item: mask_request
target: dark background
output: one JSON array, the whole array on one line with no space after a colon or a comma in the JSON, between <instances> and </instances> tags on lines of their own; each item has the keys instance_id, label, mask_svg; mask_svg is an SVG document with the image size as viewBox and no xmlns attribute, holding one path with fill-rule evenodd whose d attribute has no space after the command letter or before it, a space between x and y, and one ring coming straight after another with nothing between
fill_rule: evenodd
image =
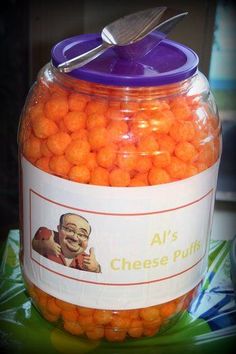
<instances>
[{"instance_id":1,"label":"dark background","mask_svg":"<svg viewBox=\"0 0 236 354\"><path fill-rule=\"evenodd\" d=\"M50 50L53 45L64 38L78 34L98 32L108 23L126 14L156 6L168 6L178 8L189 12L188 16L180 23L169 37L185 44L197 52L200 60L200 69L207 77L209 72L210 60L213 39L216 8L217 1L201 0L194 2L188 0L170 1L139 0L128 2L124 0L111 1L101 0L40 0L7 0L1 4L0 23L1 48L0 63L0 96L1 100L0 113L1 118L0 141L0 239L6 237L9 229L18 228L18 172L17 131L20 114L30 87L35 80L39 69L50 60Z\"/></svg>"}]
</instances>

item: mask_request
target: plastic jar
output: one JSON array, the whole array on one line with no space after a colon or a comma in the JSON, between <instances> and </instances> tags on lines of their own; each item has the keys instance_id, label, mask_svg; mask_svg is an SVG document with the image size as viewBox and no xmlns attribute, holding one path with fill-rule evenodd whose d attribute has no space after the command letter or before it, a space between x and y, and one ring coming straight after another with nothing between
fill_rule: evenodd
<instances>
[{"instance_id":1,"label":"plastic jar","mask_svg":"<svg viewBox=\"0 0 236 354\"><path fill-rule=\"evenodd\" d=\"M122 341L128 338L136 338L155 335L167 328L187 308L194 297L207 269L208 248L221 147L220 136L220 126L216 106L206 79L198 70L198 57L191 49L170 40L164 40L143 57L138 55L138 49L131 59L122 48L109 50L89 64L68 74L61 74L57 68L58 64L99 44L101 40L98 35L81 35L61 41L52 50L52 63L45 66L40 72L23 109L19 132L19 147L21 199L21 266L26 285L35 305L47 320L59 325L72 334L85 336L94 340L105 338L109 341ZM155 40L155 33L149 36Z\"/></svg>"}]
</instances>

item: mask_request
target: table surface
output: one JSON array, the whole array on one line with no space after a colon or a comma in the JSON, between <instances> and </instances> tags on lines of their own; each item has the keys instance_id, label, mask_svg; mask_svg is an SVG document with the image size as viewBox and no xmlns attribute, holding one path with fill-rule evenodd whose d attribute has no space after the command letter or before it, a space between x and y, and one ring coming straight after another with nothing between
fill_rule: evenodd
<instances>
[{"instance_id":1,"label":"table surface","mask_svg":"<svg viewBox=\"0 0 236 354\"><path fill-rule=\"evenodd\" d=\"M232 353L232 347L236 341L236 314L235 297L230 276L230 270L229 253L231 245L230 241L212 240L210 245L209 262L209 268L203 284L202 291L192 305L189 311L184 313L181 319L172 327L161 335L150 338L135 340L129 340L123 343L110 343L103 341L90 341L73 336L55 327L43 319L31 303L28 295L25 290L21 275L18 258L19 244L19 230L12 230L9 234L7 241L1 249L2 259L0 270L0 284L1 288L0 301L0 321L1 347L13 353L40 353L44 352L50 354L63 353L68 354L72 353L111 354L128 354L132 350L137 354L157 354L200 353Z\"/></svg>"}]
</instances>

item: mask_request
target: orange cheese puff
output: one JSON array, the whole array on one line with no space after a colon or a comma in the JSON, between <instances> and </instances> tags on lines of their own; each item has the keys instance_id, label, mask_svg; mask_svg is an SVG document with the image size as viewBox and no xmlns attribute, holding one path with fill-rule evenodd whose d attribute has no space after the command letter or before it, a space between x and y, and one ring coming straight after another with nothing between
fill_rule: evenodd
<instances>
[{"instance_id":1,"label":"orange cheese puff","mask_svg":"<svg viewBox=\"0 0 236 354\"><path fill-rule=\"evenodd\" d=\"M156 134L156 137L159 144L159 147L160 151L166 151L170 153L171 155L174 151L176 143L173 138L166 134Z\"/></svg>"},{"instance_id":2,"label":"orange cheese puff","mask_svg":"<svg viewBox=\"0 0 236 354\"><path fill-rule=\"evenodd\" d=\"M151 127L152 131L154 131L160 133L165 133L165 134L169 133L174 121L174 116L172 112L168 110L163 110L165 111L153 111L150 115L149 123Z\"/></svg>"},{"instance_id":3,"label":"orange cheese puff","mask_svg":"<svg viewBox=\"0 0 236 354\"><path fill-rule=\"evenodd\" d=\"M105 337L108 341L113 342L122 342L125 338L127 333L126 330L121 329L117 330L113 330L115 329L109 327L109 324L106 329L106 326L105 329Z\"/></svg>"},{"instance_id":4,"label":"orange cheese puff","mask_svg":"<svg viewBox=\"0 0 236 354\"><path fill-rule=\"evenodd\" d=\"M145 336L150 337L154 336L159 330L160 327L153 327L149 328L144 328L143 333Z\"/></svg>"},{"instance_id":5,"label":"orange cheese puff","mask_svg":"<svg viewBox=\"0 0 236 354\"><path fill-rule=\"evenodd\" d=\"M98 340L104 337L104 327L95 327L91 329L86 331L86 334L89 339L94 340Z\"/></svg>"},{"instance_id":6,"label":"orange cheese puff","mask_svg":"<svg viewBox=\"0 0 236 354\"><path fill-rule=\"evenodd\" d=\"M159 328L162 322L162 319L160 315L158 316L154 319L150 320L143 320L143 325L145 329L148 328Z\"/></svg>"},{"instance_id":7,"label":"orange cheese puff","mask_svg":"<svg viewBox=\"0 0 236 354\"><path fill-rule=\"evenodd\" d=\"M194 165L197 169L199 174L201 172L202 172L208 168L208 167L207 163L203 162L198 162L198 161L194 163Z\"/></svg>"},{"instance_id":8,"label":"orange cheese puff","mask_svg":"<svg viewBox=\"0 0 236 354\"><path fill-rule=\"evenodd\" d=\"M56 303L54 297L53 299L52 297L48 299L47 306L47 311L52 314L57 316L60 315L62 310L61 309Z\"/></svg>"},{"instance_id":9,"label":"orange cheese puff","mask_svg":"<svg viewBox=\"0 0 236 354\"><path fill-rule=\"evenodd\" d=\"M77 308L77 312L78 311L80 316L92 316L95 311L95 310L90 308L84 307L82 307L78 306Z\"/></svg>"},{"instance_id":10,"label":"orange cheese puff","mask_svg":"<svg viewBox=\"0 0 236 354\"><path fill-rule=\"evenodd\" d=\"M34 105L29 108L29 112L28 112L30 116L31 120L32 121L36 119L40 116L44 116L44 104L42 103L38 103Z\"/></svg>"},{"instance_id":11,"label":"orange cheese puff","mask_svg":"<svg viewBox=\"0 0 236 354\"><path fill-rule=\"evenodd\" d=\"M134 145L127 145L121 147L118 152L117 157L117 163L120 168L129 171L135 169L137 162L138 158L137 154L137 150Z\"/></svg>"},{"instance_id":12,"label":"orange cheese puff","mask_svg":"<svg viewBox=\"0 0 236 354\"><path fill-rule=\"evenodd\" d=\"M59 130L62 132L66 132L67 134L69 130L67 128L65 124L63 119L61 119L61 120L57 122L57 124L59 128Z\"/></svg>"},{"instance_id":13,"label":"orange cheese puff","mask_svg":"<svg viewBox=\"0 0 236 354\"><path fill-rule=\"evenodd\" d=\"M197 167L192 164L187 164L185 172L185 177L190 177L195 175L199 172L198 171Z\"/></svg>"},{"instance_id":14,"label":"orange cheese puff","mask_svg":"<svg viewBox=\"0 0 236 354\"><path fill-rule=\"evenodd\" d=\"M80 324L76 322L66 321L65 321L63 325L64 329L68 332L74 335L80 335L84 333L84 332Z\"/></svg>"},{"instance_id":15,"label":"orange cheese puff","mask_svg":"<svg viewBox=\"0 0 236 354\"><path fill-rule=\"evenodd\" d=\"M130 183L130 175L128 171L123 170L119 168L116 168L110 172L109 181L110 181L110 185L114 187L125 187L129 185Z\"/></svg>"},{"instance_id":16,"label":"orange cheese puff","mask_svg":"<svg viewBox=\"0 0 236 354\"><path fill-rule=\"evenodd\" d=\"M83 140L87 140L88 134L88 133L87 129L81 129L77 131L75 131L70 135L72 140L78 140L76 139L80 140L79 139Z\"/></svg>"},{"instance_id":17,"label":"orange cheese puff","mask_svg":"<svg viewBox=\"0 0 236 354\"><path fill-rule=\"evenodd\" d=\"M107 327L109 326L114 329L117 330L128 329L131 322L131 320L130 318L117 315L114 315L109 325L107 325Z\"/></svg>"},{"instance_id":18,"label":"orange cheese puff","mask_svg":"<svg viewBox=\"0 0 236 354\"><path fill-rule=\"evenodd\" d=\"M55 121L59 121L63 116L65 116L68 111L68 102L66 97L62 96L55 96L57 95L53 96L45 103L44 110L44 112L47 118L51 119Z\"/></svg>"},{"instance_id":19,"label":"orange cheese puff","mask_svg":"<svg viewBox=\"0 0 236 354\"><path fill-rule=\"evenodd\" d=\"M189 142L185 141L181 142L179 142L176 146L174 151L176 156L183 161L188 162L190 162L194 160L194 157L195 159L197 155L197 151L194 146L194 145Z\"/></svg>"},{"instance_id":20,"label":"orange cheese puff","mask_svg":"<svg viewBox=\"0 0 236 354\"><path fill-rule=\"evenodd\" d=\"M59 132L55 134L50 136L47 140L47 146L51 152L55 155L62 155L65 151L67 147L70 143L71 142L71 138L70 135L64 132Z\"/></svg>"},{"instance_id":21,"label":"orange cheese puff","mask_svg":"<svg viewBox=\"0 0 236 354\"><path fill-rule=\"evenodd\" d=\"M141 173L143 173L147 172L151 169L152 165L152 161L150 157L148 156L140 156L137 158L136 171L137 171Z\"/></svg>"},{"instance_id":22,"label":"orange cheese puff","mask_svg":"<svg viewBox=\"0 0 236 354\"><path fill-rule=\"evenodd\" d=\"M138 143L137 150L142 154L146 155L150 155L154 152L158 151L159 146L158 143L153 135L149 134L151 135L149 135L142 137Z\"/></svg>"},{"instance_id":23,"label":"orange cheese puff","mask_svg":"<svg viewBox=\"0 0 236 354\"><path fill-rule=\"evenodd\" d=\"M148 176L148 180L150 185L154 185L166 183L170 182L171 179L169 174L164 169L157 167L153 167L149 172Z\"/></svg>"},{"instance_id":24,"label":"orange cheese puff","mask_svg":"<svg viewBox=\"0 0 236 354\"><path fill-rule=\"evenodd\" d=\"M128 125L125 121L111 121L107 127L108 136L110 141L113 142L117 142L121 140L123 140L127 138L127 134L128 130L129 130Z\"/></svg>"},{"instance_id":25,"label":"orange cheese puff","mask_svg":"<svg viewBox=\"0 0 236 354\"><path fill-rule=\"evenodd\" d=\"M149 123L149 116L144 112L137 112L132 116L132 120L130 122L130 131L132 135L135 139L137 139L152 133L152 129Z\"/></svg>"},{"instance_id":26,"label":"orange cheese puff","mask_svg":"<svg viewBox=\"0 0 236 354\"><path fill-rule=\"evenodd\" d=\"M72 132L85 128L86 124L86 116L85 112L75 111L71 111L66 114L63 119L65 125L68 130L68 131Z\"/></svg>"},{"instance_id":27,"label":"orange cheese puff","mask_svg":"<svg viewBox=\"0 0 236 354\"><path fill-rule=\"evenodd\" d=\"M76 93L71 93L68 98L68 106L70 111L82 111L85 109L86 105L89 100L89 98L84 95L83 95Z\"/></svg>"},{"instance_id":28,"label":"orange cheese puff","mask_svg":"<svg viewBox=\"0 0 236 354\"><path fill-rule=\"evenodd\" d=\"M178 179L185 178L186 174L186 166L187 166L185 162L181 160L176 157L172 156L171 158L171 162L166 168L167 172L169 173L170 177L174 179Z\"/></svg>"},{"instance_id":29,"label":"orange cheese puff","mask_svg":"<svg viewBox=\"0 0 236 354\"><path fill-rule=\"evenodd\" d=\"M96 156L96 160L99 166L109 169L113 166L116 159L116 155L115 146L113 145L108 145L104 147L103 147L98 151Z\"/></svg>"},{"instance_id":30,"label":"orange cheese puff","mask_svg":"<svg viewBox=\"0 0 236 354\"><path fill-rule=\"evenodd\" d=\"M73 310L62 310L61 313L62 317L65 322L69 321L72 322L76 322L78 319L78 313L76 309L71 309Z\"/></svg>"},{"instance_id":31,"label":"orange cheese puff","mask_svg":"<svg viewBox=\"0 0 236 354\"><path fill-rule=\"evenodd\" d=\"M170 164L171 158L170 153L167 151L158 151L157 154L152 157L152 162L155 167L164 168Z\"/></svg>"},{"instance_id":32,"label":"orange cheese puff","mask_svg":"<svg viewBox=\"0 0 236 354\"><path fill-rule=\"evenodd\" d=\"M56 322L59 318L59 316L51 313L45 310L41 310L43 316L47 321L52 322Z\"/></svg>"},{"instance_id":33,"label":"orange cheese puff","mask_svg":"<svg viewBox=\"0 0 236 354\"><path fill-rule=\"evenodd\" d=\"M120 109L112 108L111 107L107 109L106 113L106 117L107 117L109 121L123 121L124 119L124 113L121 112Z\"/></svg>"},{"instance_id":34,"label":"orange cheese puff","mask_svg":"<svg viewBox=\"0 0 236 354\"><path fill-rule=\"evenodd\" d=\"M143 333L143 324L141 320L137 319L133 319L130 324L129 328L128 329L128 333L130 337L137 338L141 337Z\"/></svg>"},{"instance_id":35,"label":"orange cheese puff","mask_svg":"<svg viewBox=\"0 0 236 354\"><path fill-rule=\"evenodd\" d=\"M88 136L88 140L90 144L92 150L97 150L101 148L107 144L108 140L108 134L106 129L102 127L97 127L99 128L94 128L89 131Z\"/></svg>"},{"instance_id":36,"label":"orange cheese puff","mask_svg":"<svg viewBox=\"0 0 236 354\"><path fill-rule=\"evenodd\" d=\"M68 303L62 300L56 298L55 301L58 307L59 307L63 310L68 311L72 311L76 309L76 305Z\"/></svg>"},{"instance_id":37,"label":"orange cheese puff","mask_svg":"<svg viewBox=\"0 0 236 354\"><path fill-rule=\"evenodd\" d=\"M214 150L215 150L214 143L212 142L210 142L206 144L200 147L202 148L199 149L199 153L197 157L197 162L206 163L208 167L212 165L215 161L215 157Z\"/></svg>"},{"instance_id":38,"label":"orange cheese puff","mask_svg":"<svg viewBox=\"0 0 236 354\"><path fill-rule=\"evenodd\" d=\"M90 185L91 184L105 186L109 186L109 173L106 169L99 166L97 167L95 167L93 171L91 171Z\"/></svg>"},{"instance_id":39,"label":"orange cheese puff","mask_svg":"<svg viewBox=\"0 0 236 354\"><path fill-rule=\"evenodd\" d=\"M103 325L107 324L111 321L113 316L112 311L106 310L95 310L94 315L94 320L96 324Z\"/></svg>"},{"instance_id":40,"label":"orange cheese puff","mask_svg":"<svg viewBox=\"0 0 236 354\"><path fill-rule=\"evenodd\" d=\"M154 306L152 306L150 307L144 308L139 311L139 314L142 319L146 321L152 321L160 318L160 313L158 308Z\"/></svg>"},{"instance_id":41,"label":"orange cheese puff","mask_svg":"<svg viewBox=\"0 0 236 354\"><path fill-rule=\"evenodd\" d=\"M194 125L191 121L175 121L170 130L170 135L174 140L178 142L183 141L190 141L194 138L195 134L195 130Z\"/></svg>"},{"instance_id":42,"label":"orange cheese puff","mask_svg":"<svg viewBox=\"0 0 236 354\"><path fill-rule=\"evenodd\" d=\"M83 330L87 331L89 330L93 330L96 326L94 322L93 317L89 316L82 316L80 317L79 315L78 321L81 326L83 329Z\"/></svg>"},{"instance_id":43,"label":"orange cheese puff","mask_svg":"<svg viewBox=\"0 0 236 354\"><path fill-rule=\"evenodd\" d=\"M135 177L131 179L130 182L129 187L136 187L147 186L148 184L149 183L145 183L142 179L137 178L139 177Z\"/></svg>"},{"instance_id":44,"label":"orange cheese puff","mask_svg":"<svg viewBox=\"0 0 236 354\"><path fill-rule=\"evenodd\" d=\"M65 151L65 156L66 158L70 163L78 165L83 164L85 163L88 155L90 151L90 147L89 143L85 140L79 139L75 140L72 140L72 141L67 147Z\"/></svg>"},{"instance_id":45,"label":"orange cheese puff","mask_svg":"<svg viewBox=\"0 0 236 354\"><path fill-rule=\"evenodd\" d=\"M187 103L186 99L183 97L179 97L171 102L171 110L174 115L177 119L184 120L191 118L191 110Z\"/></svg>"},{"instance_id":46,"label":"orange cheese puff","mask_svg":"<svg viewBox=\"0 0 236 354\"><path fill-rule=\"evenodd\" d=\"M55 156L51 157L49 164L49 167L53 173L59 176L65 177L68 173L71 167L72 167L70 163L65 157L66 156L63 155L59 156Z\"/></svg>"},{"instance_id":47,"label":"orange cheese puff","mask_svg":"<svg viewBox=\"0 0 236 354\"><path fill-rule=\"evenodd\" d=\"M87 157L86 164L86 165L91 172L95 167L97 167L98 166L96 158L96 153L94 153L90 152Z\"/></svg>"},{"instance_id":48,"label":"orange cheese puff","mask_svg":"<svg viewBox=\"0 0 236 354\"><path fill-rule=\"evenodd\" d=\"M91 100L89 103L88 101L85 111L86 112L88 116L89 115L93 113L100 113L104 114L106 112L108 105L106 101Z\"/></svg>"},{"instance_id":49,"label":"orange cheese puff","mask_svg":"<svg viewBox=\"0 0 236 354\"><path fill-rule=\"evenodd\" d=\"M90 172L89 168L85 165L81 165L79 166L73 166L70 170L68 176L70 180L81 183L85 183L85 184L89 182L90 178Z\"/></svg>"},{"instance_id":50,"label":"orange cheese puff","mask_svg":"<svg viewBox=\"0 0 236 354\"><path fill-rule=\"evenodd\" d=\"M165 318L167 318L174 314L176 311L176 303L173 301L169 302L163 304L159 306L160 315Z\"/></svg>"},{"instance_id":51,"label":"orange cheese puff","mask_svg":"<svg viewBox=\"0 0 236 354\"><path fill-rule=\"evenodd\" d=\"M23 154L30 162L34 162L41 157L41 143L40 139L36 138L35 136L31 135L23 144Z\"/></svg>"},{"instance_id":52,"label":"orange cheese puff","mask_svg":"<svg viewBox=\"0 0 236 354\"><path fill-rule=\"evenodd\" d=\"M120 107L121 111L125 112L123 113L129 114L127 115L133 114L139 110L139 103L134 101L123 101L122 103L121 101Z\"/></svg>"},{"instance_id":53,"label":"orange cheese puff","mask_svg":"<svg viewBox=\"0 0 236 354\"><path fill-rule=\"evenodd\" d=\"M94 128L97 128L101 127L105 128L107 124L107 119L103 113L92 113L87 117L86 124L87 129L90 130Z\"/></svg>"},{"instance_id":54,"label":"orange cheese puff","mask_svg":"<svg viewBox=\"0 0 236 354\"><path fill-rule=\"evenodd\" d=\"M32 122L32 126L34 134L39 138L43 139L48 137L53 134L57 133L58 129L58 128L57 124L53 121L49 119L44 116L38 116L36 120L35 118Z\"/></svg>"},{"instance_id":55,"label":"orange cheese puff","mask_svg":"<svg viewBox=\"0 0 236 354\"><path fill-rule=\"evenodd\" d=\"M143 109L151 111L155 111L169 110L170 108L169 103L168 105L167 101L159 99L154 99L152 100L144 101L140 103L141 110L142 109Z\"/></svg>"},{"instance_id":56,"label":"orange cheese puff","mask_svg":"<svg viewBox=\"0 0 236 354\"><path fill-rule=\"evenodd\" d=\"M51 172L49 165L50 157L42 157L36 161L35 166L44 171L48 173L52 173Z\"/></svg>"},{"instance_id":57,"label":"orange cheese puff","mask_svg":"<svg viewBox=\"0 0 236 354\"><path fill-rule=\"evenodd\" d=\"M41 140L41 153L43 157L49 157L53 156L52 152L48 149L47 142L47 140Z\"/></svg>"}]
</instances>

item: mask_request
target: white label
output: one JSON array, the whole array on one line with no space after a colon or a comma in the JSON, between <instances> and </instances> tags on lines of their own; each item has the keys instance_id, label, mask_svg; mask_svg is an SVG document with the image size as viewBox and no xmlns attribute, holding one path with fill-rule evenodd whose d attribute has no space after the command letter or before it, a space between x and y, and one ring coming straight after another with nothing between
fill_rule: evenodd
<instances>
[{"instance_id":1,"label":"white label","mask_svg":"<svg viewBox=\"0 0 236 354\"><path fill-rule=\"evenodd\" d=\"M200 174L184 180L156 186L124 188L95 186L76 183L50 175L40 170L22 158L24 239L24 273L34 284L51 295L68 302L87 307L106 309L128 309L145 307L169 301L187 292L200 282L205 273L207 265L208 244L211 226L217 176L219 162ZM42 251L42 244L50 235L52 243ZM49 253L53 244L57 249L58 257ZM70 213L62 219L62 225L59 221L61 216ZM86 236L92 228L87 242ZM76 254L73 261L71 254Z\"/></svg>"}]
</instances>

